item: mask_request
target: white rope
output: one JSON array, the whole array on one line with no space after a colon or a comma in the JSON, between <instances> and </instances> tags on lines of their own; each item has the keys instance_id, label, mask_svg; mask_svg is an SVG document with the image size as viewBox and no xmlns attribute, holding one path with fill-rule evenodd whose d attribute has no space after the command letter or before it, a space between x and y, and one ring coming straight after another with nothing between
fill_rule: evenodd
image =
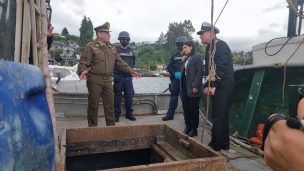
<instances>
[{"instance_id":1,"label":"white rope","mask_svg":"<svg viewBox=\"0 0 304 171\"><path fill-rule=\"evenodd\" d=\"M220 78L216 75L216 65L214 61L216 49L216 45L217 41L215 37L214 37L210 45L209 54L209 62L208 66L209 65L208 70L209 72L208 77L207 77L209 82L214 81L216 81L216 78ZM214 27L212 27L213 31L212 29L212 33L214 36Z\"/></svg>"}]
</instances>

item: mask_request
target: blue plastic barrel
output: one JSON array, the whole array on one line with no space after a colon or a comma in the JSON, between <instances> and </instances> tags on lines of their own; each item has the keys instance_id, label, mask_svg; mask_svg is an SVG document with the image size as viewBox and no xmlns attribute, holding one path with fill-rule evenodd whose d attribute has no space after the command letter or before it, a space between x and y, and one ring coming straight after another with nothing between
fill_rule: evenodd
<instances>
[{"instance_id":1,"label":"blue plastic barrel","mask_svg":"<svg viewBox=\"0 0 304 171\"><path fill-rule=\"evenodd\" d=\"M52 123L46 97L46 85L40 69L31 65L22 64L6 61L0 61L0 170L6 171L17 170L41 170L45 171L50 170L55 170L55 152L54 137Z\"/></svg>"}]
</instances>

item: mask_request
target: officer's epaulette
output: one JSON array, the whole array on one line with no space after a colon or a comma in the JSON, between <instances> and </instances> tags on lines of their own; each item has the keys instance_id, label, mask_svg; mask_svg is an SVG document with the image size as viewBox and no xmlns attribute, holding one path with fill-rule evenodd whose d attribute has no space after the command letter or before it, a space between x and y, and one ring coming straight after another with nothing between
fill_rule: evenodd
<instances>
[{"instance_id":1,"label":"officer's epaulette","mask_svg":"<svg viewBox=\"0 0 304 171\"><path fill-rule=\"evenodd\" d=\"M102 45L98 42L94 42L94 47L96 48L100 48Z\"/></svg>"},{"instance_id":2,"label":"officer's epaulette","mask_svg":"<svg viewBox=\"0 0 304 171\"><path fill-rule=\"evenodd\" d=\"M109 42L106 44L110 47L113 47L113 45Z\"/></svg>"},{"instance_id":3,"label":"officer's epaulette","mask_svg":"<svg viewBox=\"0 0 304 171\"><path fill-rule=\"evenodd\" d=\"M89 46L93 44L95 42L89 42L89 44L88 42L86 46Z\"/></svg>"}]
</instances>

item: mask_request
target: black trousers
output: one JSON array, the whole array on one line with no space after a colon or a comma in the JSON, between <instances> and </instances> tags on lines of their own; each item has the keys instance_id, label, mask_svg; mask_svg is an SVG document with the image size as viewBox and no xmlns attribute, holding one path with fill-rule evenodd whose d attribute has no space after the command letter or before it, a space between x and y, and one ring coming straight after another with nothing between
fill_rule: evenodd
<instances>
[{"instance_id":1,"label":"black trousers","mask_svg":"<svg viewBox=\"0 0 304 171\"><path fill-rule=\"evenodd\" d=\"M229 106L233 90L234 84L234 80L232 79L228 79L230 80L223 80L220 84L216 89L215 94L211 97L212 109L211 114L211 118L213 125L211 132L212 130L212 137L211 141L209 145L211 145L213 149L218 151L222 149L225 150L229 149Z\"/></svg>"},{"instance_id":2,"label":"black trousers","mask_svg":"<svg viewBox=\"0 0 304 171\"><path fill-rule=\"evenodd\" d=\"M178 104L178 96L180 92L180 80L174 78L174 79L171 80L171 85L169 89L171 93L170 97L169 108L167 112L166 116L170 117L174 117L174 114Z\"/></svg>"},{"instance_id":3,"label":"black trousers","mask_svg":"<svg viewBox=\"0 0 304 171\"><path fill-rule=\"evenodd\" d=\"M186 85L183 85L182 87L183 89L181 95L182 105L184 113L184 117L186 126L188 126L193 129L197 129L199 124L199 105L200 97L189 97L187 94L187 89Z\"/></svg>"},{"instance_id":4,"label":"black trousers","mask_svg":"<svg viewBox=\"0 0 304 171\"><path fill-rule=\"evenodd\" d=\"M133 81L132 83L133 78L131 77L115 77L114 80L114 112L116 117L119 117L121 113L121 107L122 95L123 97L122 92L124 92L126 114L126 116L132 116L133 108L132 109L133 102L134 90L133 85Z\"/></svg>"}]
</instances>

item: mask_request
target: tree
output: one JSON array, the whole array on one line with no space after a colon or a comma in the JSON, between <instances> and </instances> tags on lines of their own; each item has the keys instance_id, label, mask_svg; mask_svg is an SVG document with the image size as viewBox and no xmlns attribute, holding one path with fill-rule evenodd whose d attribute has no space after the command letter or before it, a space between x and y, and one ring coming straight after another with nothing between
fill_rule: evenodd
<instances>
[{"instance_id":1,"label":"tree","mask_svg":"<svg viewBox=\"0 0 304 171\"><path fill-rule=\"evenodd\" d=\"M88 42L92 41L93 37L93 25L90 19L85 16L84 15L83 21L82 19L80 30L79 28L80 32L80 36L79 43L81 47L85 46Z\"/></svg>"},{"instance_id":2,"label":"tree","mask_svg":"<svg viewBox=\"0 0 304 171\"><path fill-rule=\"evenodd\" d=\"M200 54L200 55L204 61L205 56L206 46L199 45L201 44L197 41L195 41L195 43L196 53Z\"/></svg>"},{"instance_id":3,"label":"tree","mask_svg":"<svg viewBox=\"0 0 304 171\"><path fill-rule=\"evenodd\" d=\"M250 52L244 53L246 52L240 51L242 52L235 52L231 53L233 54L233 60L234 64L245 65L252 64L252 55L251 57Z\"/></svg>"},{"instance_id":4,"label":"tree","mask_svg":"<svg viewBox=\"0 0 304 171\"><path fill-rule=\"evenodd\" d=\"M164 34L165 33L161 32L160 36L157 41L157 44L162 45L164 45L166 43L166 39Z\"/></svg>"},{"instance_id":5,"label":"tree","mask_svg":"<svg viewBox=\"0 0 304 171\"><path fill-rule=\"evenodd\" d=\"M177 37L181 36L185 36L190 40L192 40L193 39L191 35L195 32L195 30L193 26L191 21L190 20L186 20L182 23L183 22L176 23L178 22L169 23L168 31L167 32L165 36L166 41L166 45L170 48L174 48ZM161 38L162 37L158 38L161 39Z\"/></svg>"},{"instance_id":6,"label":"tree","mask_svg":"<svg viewBox=\"0 0 304 171\"><path fill-rule=\"evenodd\" d=\"M185 20L183 24L185 30L188 34L192 34L196 31L195 30L192 24L191 20Z\"/></svg>"},{"instance_id":7,"label":"tree","mask_svg":"<svg viewBox=\"0 0 304 171\"><path fill-rule=\"evenodd\" d=\"M155 64L164 64L168 62L170 58L172 53L171 49L168 48L164 46L160 46L157 44L138 44L135 50L137 52L136 57L136 67L144 68L148 70L151 69L151 70L155 70L156 68Z\"/></svg>"},{"instance_id":8,"label":"tree","mask_svg":"<svg viewBox=\"0 0 304 171\"><path fill-rule=\"evenodd\" d=\"M69 35L69 33L66 27L64 27L61 33L61 35L65 36L68 35Z\"/></svg>"},{"instance_id":9,"label":"tree","mask_svg":"<svg viewBox=\"0 0 304 171\"><path fill-rule=\"evenodd\" d=\"M184 35L189 39L187 40L192 40L193 39L191 35L195 32L195 28L193 26L191 21L189 20L185 20L183 24L183 26L185 30L185 32L188 34Z\"/></svg>"},{"instance_id":10,"label":"tree","mask_svg":"<svg viewBox=\"0 0 304 171\"><path fill-rule=\"evenodd\" d=\"M166 34L166 43L169 48L173 48L175 47L175 43L178 36L186 35L185 34L185 32L183 28L181 27L183 27L181 21L180 23L174 22L175 23L170 23L169 26L168 30Z\"/></svg>"},{"instance_id":11,"label":"tree","mask_svg":"<svg viewBox=\"0 0 304 171\"><path fill-rule=\"evenodd\" d=\"M154 64L150 64L150 70L153 71L157 70L157 66Z\"/></svg>"}]
</instances>

